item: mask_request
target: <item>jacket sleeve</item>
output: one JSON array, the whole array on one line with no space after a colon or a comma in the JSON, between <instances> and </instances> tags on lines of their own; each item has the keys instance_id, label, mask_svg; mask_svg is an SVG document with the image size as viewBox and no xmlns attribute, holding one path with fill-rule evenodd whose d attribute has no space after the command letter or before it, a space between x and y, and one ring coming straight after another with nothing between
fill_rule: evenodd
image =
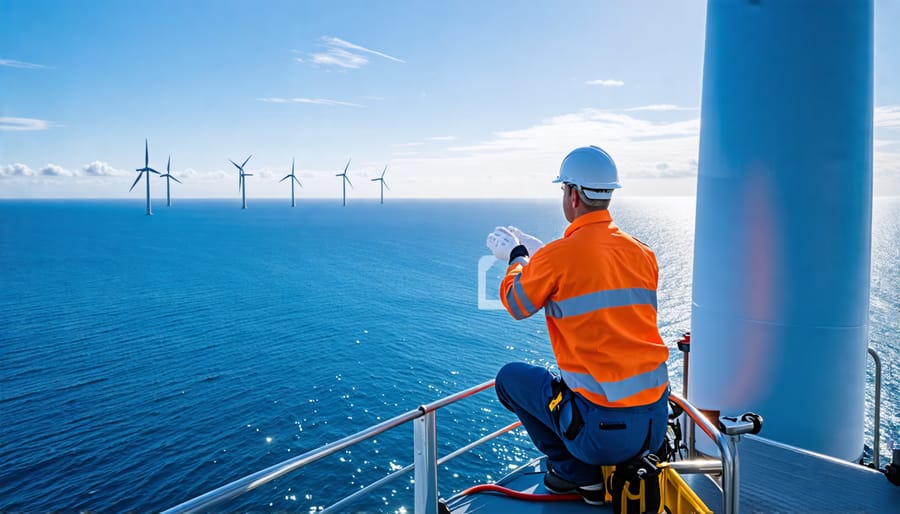
<instances>
[{"instance_id":1,"label":"jacket sleeve","mask_svg":"<svg viewBox=\"0 0 900 514\"><path fill-rule=\"evenodd\" d=\"M556 288L556 282L553 275L553 269L546 249L541 249L532 257L518 257L513 259L500 286L500 298L507 311L516 319L523 319L532 315L539 311Z\"/></svg>"}]
</instances>

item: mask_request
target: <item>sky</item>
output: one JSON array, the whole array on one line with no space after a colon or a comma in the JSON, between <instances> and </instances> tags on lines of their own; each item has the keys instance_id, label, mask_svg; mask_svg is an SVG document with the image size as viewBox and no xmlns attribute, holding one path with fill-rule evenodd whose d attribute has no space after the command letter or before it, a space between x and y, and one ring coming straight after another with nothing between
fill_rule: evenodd
<instances>
[{"instance_id":1,"label":"sky","mask_svg":"<svg viewBox=\"0 0 900 514\"><path fill-rule=\"evenodd\" d=\"M387 198L557 198L558 187L550 183L568 150L593 143L605 147L617 161L625 195L694 195L696 186L706 2L700 0L476 1L80 0L0 0L0 198L142 198L144 182L128 191L144 164L145 139L149 147L149 166L163 173L171 158L173 196L185 198L238 198L238 174L230 160L240 163L249 157L246 184L248 197L289 197L290 185L280 181L295 165L299 198L341 198L340 172L350 160L348 198L379 198L378 178L386 166ZM900 195L900 30L900 0L876 0L874 189L877 195ZM153 175L152 197L165 198L164 182Z\"/></svg>"}]
</instances>

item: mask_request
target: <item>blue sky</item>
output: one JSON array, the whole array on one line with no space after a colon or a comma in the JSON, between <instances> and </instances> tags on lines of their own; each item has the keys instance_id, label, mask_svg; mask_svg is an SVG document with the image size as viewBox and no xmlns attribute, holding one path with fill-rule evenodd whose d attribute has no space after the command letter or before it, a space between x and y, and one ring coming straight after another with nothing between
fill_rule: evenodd
<instances>
[{"instance_id":1,"label":"blue sky","mask_svg":"<svg viewBox=\"0 0 900 514\"><path fill-rule=\"evenodd\" d=\"M352 157L348 175L354 185L347 198L378 198L378 184L370 181L387 165L388 197L556 197L557 189L550 183L564 154L576 146L599 143L614 155L626 186L623 195L695 194L705 10L702 0L521 2L425 1L76 1L0 0L0 198L52 197L139 198L142 190L127 191L143 163L144 139L149 139L151 167L163 171L171 154L175 197L237 197L237 172L227 160L243 161L249 154L248 197L289 196L288 182L279 183L295 159L302 197L340 198L340 179L335 176ZM900 0L876 0L876 194L900 195L900 34ZM163 182L154 177L154 198L164 197Z\"/></svg>"}]
</instances>

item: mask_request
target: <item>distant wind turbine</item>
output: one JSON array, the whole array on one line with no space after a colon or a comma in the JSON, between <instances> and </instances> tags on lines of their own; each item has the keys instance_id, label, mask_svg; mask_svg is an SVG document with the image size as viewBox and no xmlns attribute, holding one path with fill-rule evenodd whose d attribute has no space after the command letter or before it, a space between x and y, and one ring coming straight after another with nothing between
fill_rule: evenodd
<instances>
[{"instance_id":1,"label":"distant wind turbine","mask_svg":"<svg viewBox=\"0 0 900 514\"><path fill-rule=\"evenodd\" d=\"M242 192L242 210L247 208L246 196L246 192L245 177L254 175L245 172L244 167L249 160L252 156L252 153L240 166L232 160L228 160L239 170L239 191Z\"/></svg>"},{"instance_id":2,"label":"distant wind turbine","mask_svg":"<svg viewBox=\"0 0 900 514\"><path fill-rule=\"evenodd\" d=\"M294 173L294 159L292 159L292 166L291 173L283 178L278 182L283 182L284 180L291 179L291 206L295 207L294 182L296 182L302 189L302 183L296 177Z\"/></svg>"},{"instance_id":3,"label":"distant wind turbine","mask_svg":"<svg viewBox=\"0 0 900 514\"><path fill-rule=\"evenodd\" d=\"M179 180L170 173L170 166L171 159L170 155L167 164L167 173L160 176L166 179L167 204L168 208L171 206L170 187L170 179L175 181L181 184L180 180Z\"/></svg>"},{"instance_id":4,"label":"distant wind turbine","mask_svg":"<svg viewBox=\"0 0 900 514\"><path fill-rule=\"evenodd\" d=\"M134 189L135 185L139 182L144 173L146 173L146 190L147 214L148 216L152 215L150 192L150 183L149 176L151 172L159 175L159 172L149 167L149 157L148 142L145 138L145 167L136 170L139 174L129 190L129 192Z\"/></svg>"},{"instance_id":5,"label":"distant wind turbine","mask_svg":"<svg viewBox=\"0 0 900 514\"><path fill-rule=\"evenodd\" d=\"M351 161L349 158L344 170L343 173L336 174L336 176L343 177L342 181L343 191L343 201L342 205L346 207L346 184L350 184L351 188L353 187L351 182L347 175L347 171Z\"/></svg>"},{"instance_id":6,"label":"distant wind turbine","mask_svg":"<svg viewBox=\"0 0 900 514\"><path fill-rule=\"evenodd\" d=\"M381 178L375 178L370 180L373 181L380 181L381 183L381 202L379 203L383 204L383 193L385 188L389 189L384 179L384 177L387 167L387 165L386 165L380 177Z\"/></svg>"}]
</instances>

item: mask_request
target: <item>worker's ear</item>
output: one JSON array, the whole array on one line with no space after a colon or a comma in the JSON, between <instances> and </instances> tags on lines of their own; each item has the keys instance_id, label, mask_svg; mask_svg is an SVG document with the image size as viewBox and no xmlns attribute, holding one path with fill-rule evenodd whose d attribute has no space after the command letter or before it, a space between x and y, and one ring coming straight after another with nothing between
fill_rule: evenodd
<instances>
[{"instance_id":1,"label":"worker's ear","mask_svg":"<svg viewBox=\"0 0 900 514\"><path fill-rule=\"evenodd\" d=\"M579 207L582 203L580 194L578 190L573 186L570 191L569 198L570 204L573 210Z\"/></svg>"}]
</instances>

